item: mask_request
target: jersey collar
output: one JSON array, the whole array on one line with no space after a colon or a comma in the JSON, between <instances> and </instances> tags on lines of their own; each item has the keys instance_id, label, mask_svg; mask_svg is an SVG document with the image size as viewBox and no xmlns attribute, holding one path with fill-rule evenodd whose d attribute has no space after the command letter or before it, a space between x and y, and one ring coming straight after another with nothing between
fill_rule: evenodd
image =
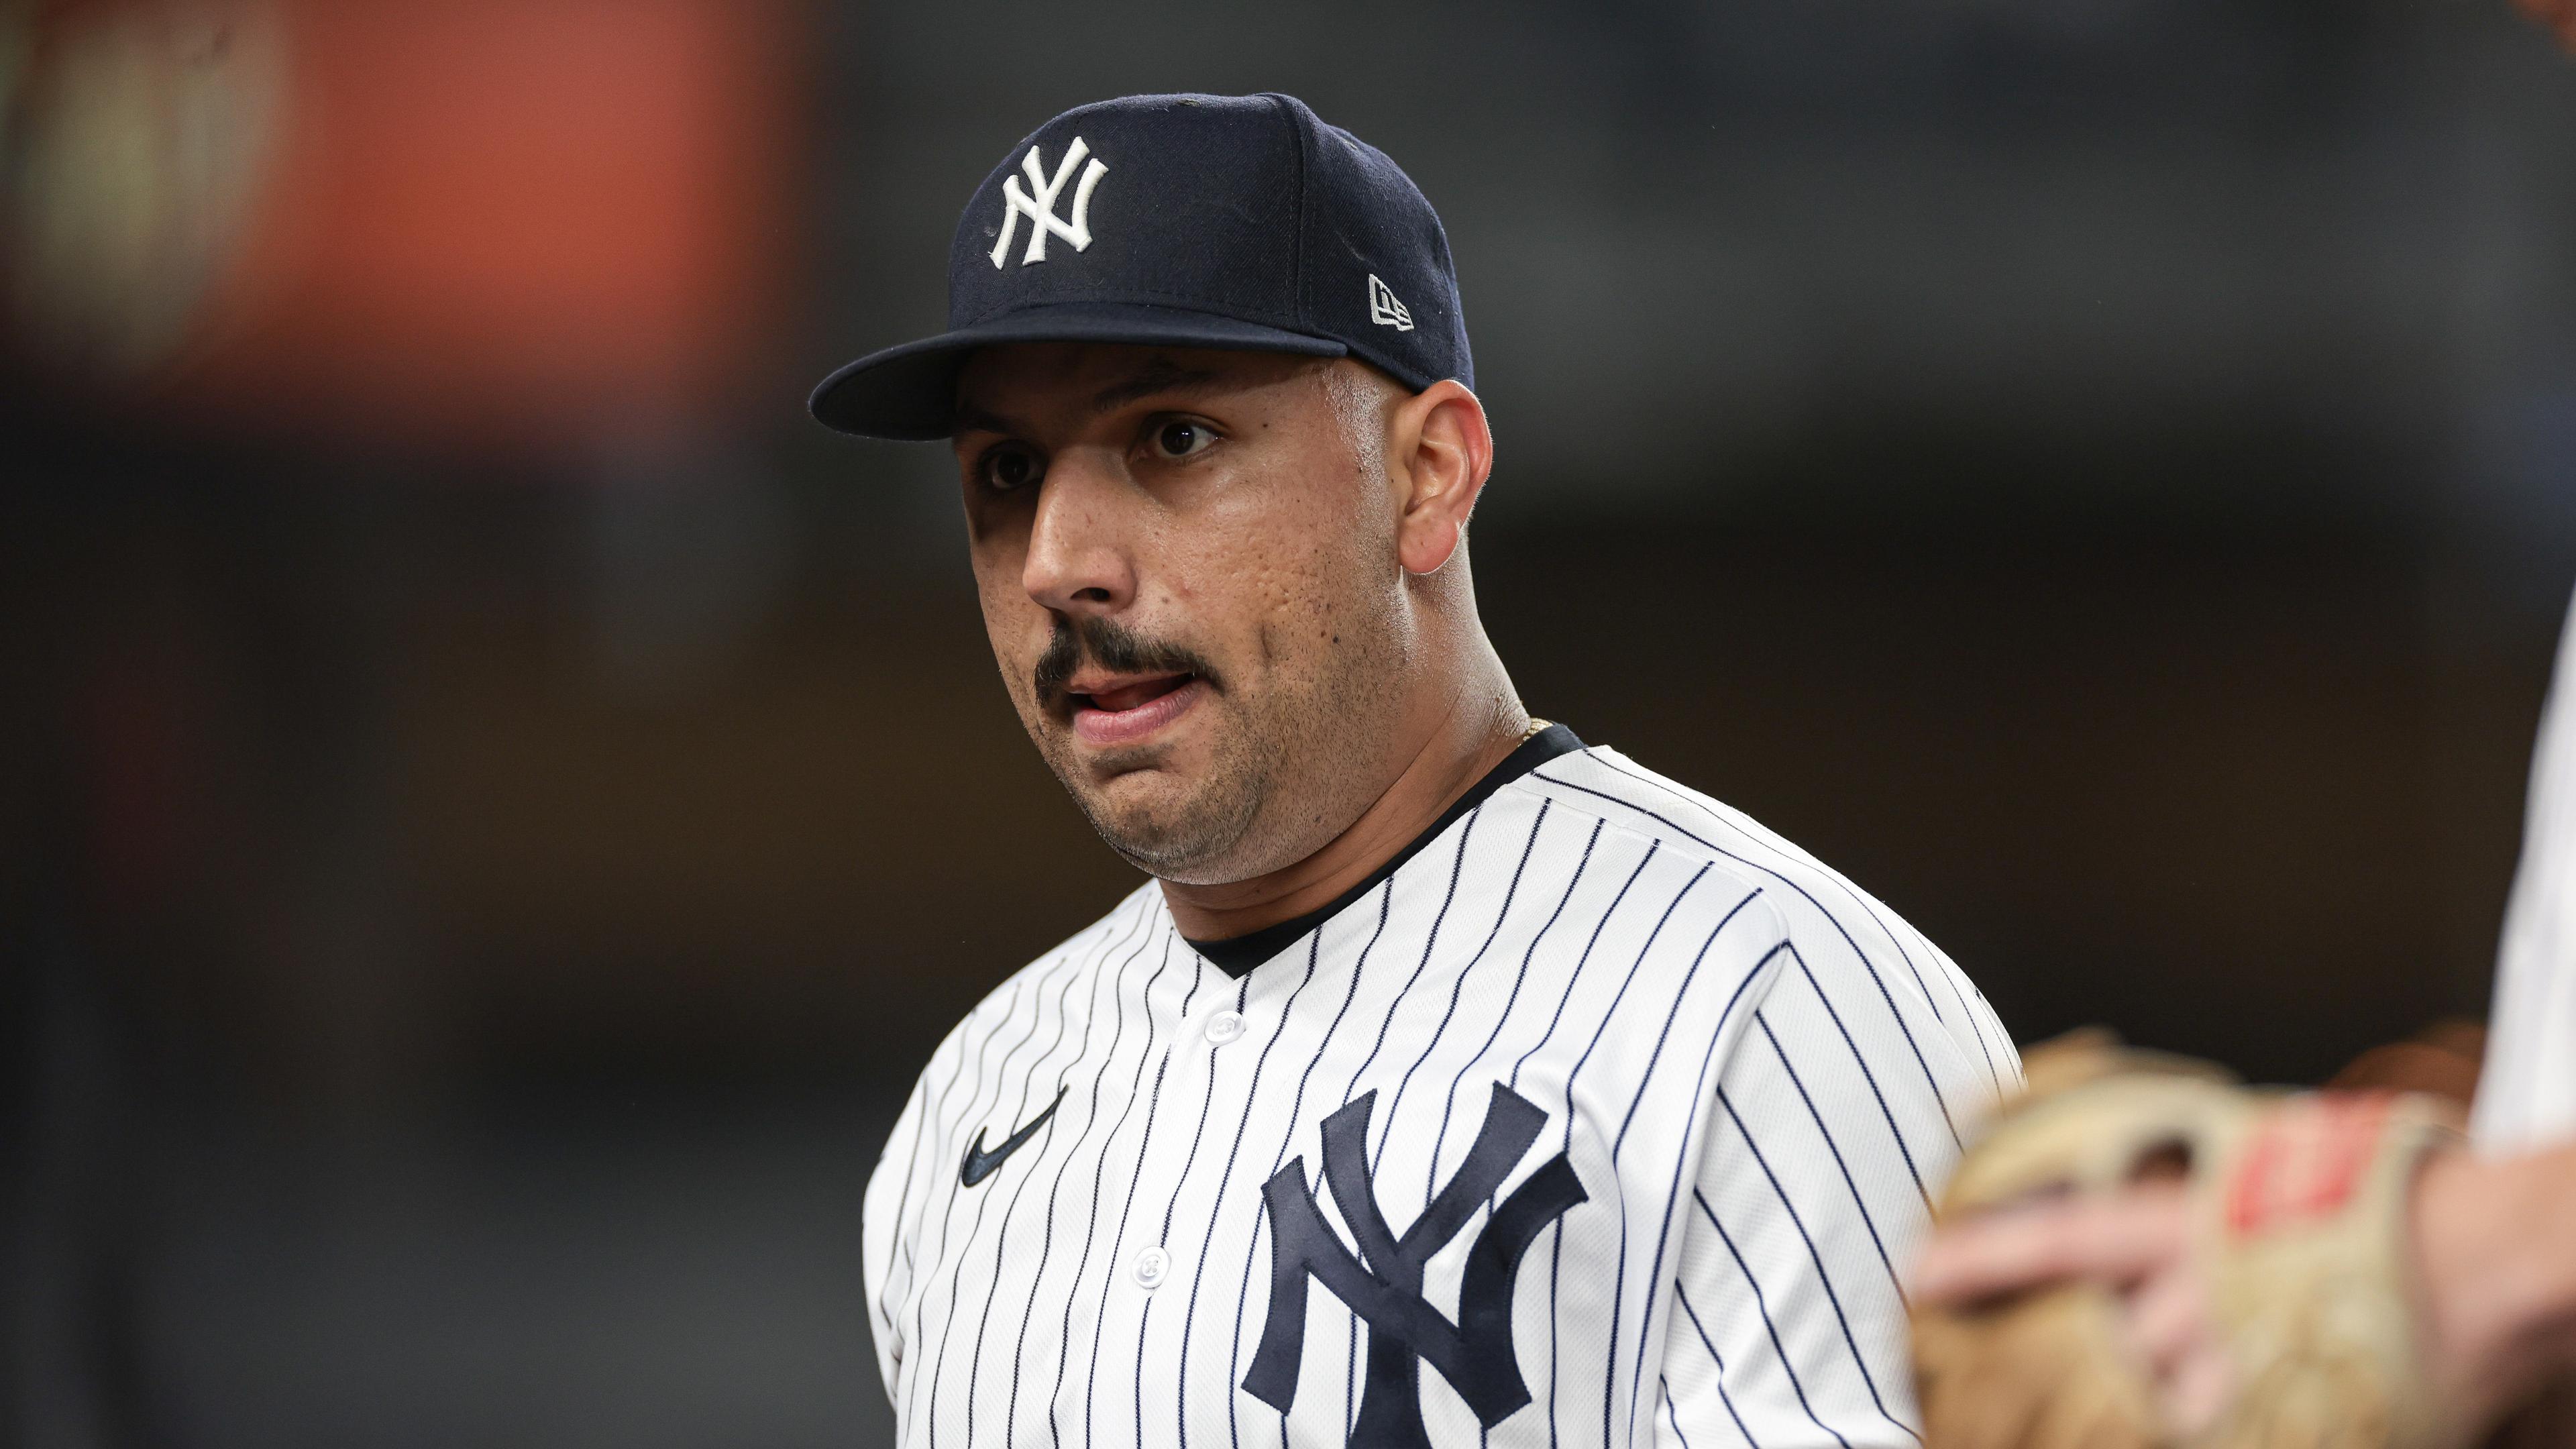
<instances>
[{"instance_id":1,"label":"jersey collar","mask_svg":"<svg viewBox=\"0 0 2576 1449\"><path fill-rule=\"evenodd\" d=\"M1586 747L1566 725L1552 724L1523 742L1450 806L1431 825L1362 880L1322 907L1242 936L1212 941L1187 941L1196 952L1230 975L1239 978L1287 949L1323 923L1388 880L1418 852L1501 789L1551 759Z\"/></svg>"}]
</instances>

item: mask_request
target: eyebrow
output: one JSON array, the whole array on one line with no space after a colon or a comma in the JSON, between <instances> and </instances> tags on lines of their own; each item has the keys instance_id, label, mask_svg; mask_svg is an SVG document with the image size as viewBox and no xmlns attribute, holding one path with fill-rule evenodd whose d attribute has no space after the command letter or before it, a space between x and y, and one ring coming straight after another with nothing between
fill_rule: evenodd
<instances>
[{"instance_id":1,"label":"eyebrow","mask_svg":"<svg viewBox=\"0 0 2576 1449\"><path fill-rule=\"evenodd\" d=\"M1016 434L1020 429L1009 420L969 403L961 402L954 408L952 437L975 431L987 431L1005 434Z\"/></svg>"},{"instance_id":2,"label":"eyebrow","mask_svg":"<svg viewBox=\"0 0 2576 1449\"><path fill-rule=\"evenodd\" d=\"M1213 370L1186 368L1160 357L1151 360L1130 377L1103 389L1092 398L1090 408L1093 413L1107 412L1159 393L1200 389L1220 381L1220 374Z\"/></svg>"},{"instance_id":3,"label":"eyebrow","mask_svg":"<svg viewBox=\"0 0 2576 1449\"><path fill-rule=\"evenodd\" d=\"M1106 413L1147 397L1167 392L1203 389L1220 383L1224 376L1217 370L1185 367L1159 356L1150 360L1133 374L1099 391L1088 401L1090 414ZM1017 423L962 399L954 408L953 436L973 431L989 431L1014 436L1024 431Z\"/></svg>"}]
</instances>

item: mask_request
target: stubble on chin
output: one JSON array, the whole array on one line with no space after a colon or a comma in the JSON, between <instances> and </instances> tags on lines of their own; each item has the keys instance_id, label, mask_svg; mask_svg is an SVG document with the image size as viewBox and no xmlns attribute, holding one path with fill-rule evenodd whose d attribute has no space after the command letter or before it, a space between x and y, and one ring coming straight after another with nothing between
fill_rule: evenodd
<instances>
[{"instance_id":1,"label":"stubble on chin","mask_svg":"<svg viewBox=\"0 0 2576 1449\"><path fill-rule=\"evenodd\" d=\"M1127 757L1085 760L1067 722L1047 709L1045 679L1014 691L1041 755L1106 844L1139 870L1179 885L1220 885L1256 878L1294 864L1338 836L1376 800L1388 783L1374 767L1401 706L1403 657L1389 602L1374 608L1315 611L1313 620L1262 628L1260 658L1268 669L1218 673L1196 654L1180 655L1210 682L1212 692L1184 726L1206 744L1173 762L1167 747L1148 746ZM1291 629L1310 630L1331 644L1293 658L1273 640ZM1114 788L1117 768L1161 777L1127 790ZM1329 592L1345 598L1366 597L1356 586ZM1185 771L1194 753L1202 763Z\"/></svg>"},{"instance_id":2,"label":"stubble on chin","mask_svg":"<svg viewBox=\"0 0 2576 1449\"><path fill-rule=\"evenodd\" d=\"M1165 768L1143 750L1137 764L1162 776L1124 799L1080 760L1071 740L1041 735L1041 753L1103 841L1129 863L1157 878L1185 885L1216 885L1251 879L1293 864L1341 833L1376 797L1385 784L1352 764L1370 757L1369 724L1391 713L1392 682L1385 669L1360 668L1341 673L1256 719L1235 710L1233 699L1222 694L1201 706L1216 708L1197 725L1211 740L1203 768L1189 776Z\"/></svg>"},{"instance_id":3,"label":"stubble on chin","mask_svg":"<svg viewBox=\"0 0 2576 1449\"><path fill-rule=\"evenodd\" d=\"M1040 741L1045 760L1104 843L1133 866L1156 877L1185 884L1218 884L1245 874L1237 866L1269 800L1279 763L1274 752L1236 726L1215 730L1204 768L1193 776L1180 773L1167 762L1171 751L1153 748L1138 751L1132 765L1114 758L1101 762L1116 772L1103 777L1080 759L1072 743L1057 736ZM1120 791L1114 782L1124 779L1131 787Z\"/></svg>"}]
</instances>

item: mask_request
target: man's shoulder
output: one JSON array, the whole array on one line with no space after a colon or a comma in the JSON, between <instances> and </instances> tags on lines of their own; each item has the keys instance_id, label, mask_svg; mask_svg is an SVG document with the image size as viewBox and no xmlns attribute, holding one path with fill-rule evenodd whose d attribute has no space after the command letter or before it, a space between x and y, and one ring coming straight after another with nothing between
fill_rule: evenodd
<instances>
[{"instance_id":1,"label":"man's shoulder","mask_svg":"<svg viewBox=\"0 0 2576 1449\"><path fill-rule=\"evenodd\" d=\"M1052 977L1068 968L1097 970L1105 958L1114 959L1121 947L1154 941L1166 923L1159 881L1148 879L1101 917L1030 961L995 989L998 997L1022 983L1041 976Z\"/></svg>"},{"instance_id":2,"label":"man's shoulder","mask_svg":"<svg viewBox=\"0 0 2576 1449\"><path fill-rule=\"evenodd\" d=\"M1660 849L1708 864L1761 893L1794 951L1793 969L1816 974L1829 995L1844 984L1907 1000L1936 1022L1970 1034L2000 1036L2000 1028L1978 1032L1992 1017L1962 972L1930 940L1892 909L1799 846L1736 809L1638 764L1610 748L1596 746L1549 761L1518 783L1560 807L1587 813L1613 828L1649 839Z\"/></svg>"},{"instance_id":3,"label":"man's shoulder","mask_svg":"<svg viewBox=\"0 0 2576 1449\"><path fill-rule=\"evenodd\" d=\"M1115 967L1132 949L1145 949L1159 937L1166 924L1157 882L1148 880L1108 913L1008 975L959 1020L943 1040L922 1074L927 1077L948 1059L1015 1019L1032 1021L1040 1015L1086 1009L1091 994L1083 984L1100 970Z\"/></svg>"},{"instance_id":4,"label":"man's shoulder","mask_svg":"<svg viewBox=\"0 0 2576 1449\"><path fill-rule=\"evenodd\" d=\"M1805 850L1731 806L1647 768L1609 747L1593 746L1550 760L1518 783L1560 807L1592 816L1606 825L1652 841L1660 849L1709 865L1761 890L1793 928L1802 915L1840 916L1875 913L1893 919L1888 909Z\"/></svg>"}]
</instances>

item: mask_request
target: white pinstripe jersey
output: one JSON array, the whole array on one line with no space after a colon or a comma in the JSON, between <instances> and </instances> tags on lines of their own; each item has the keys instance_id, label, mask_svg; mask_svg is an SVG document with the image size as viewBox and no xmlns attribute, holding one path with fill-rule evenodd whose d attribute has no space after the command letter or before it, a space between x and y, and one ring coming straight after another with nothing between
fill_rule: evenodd
<instances>
[{"instance_id":1,"label":"white pinstripe jersey","mask_svg":"<svg viewBox=\"0 0 2576 1449\"><path fill-rule=\"evenodd\" d=\"M1404 854L1332 908L1242 942L1194 949L1152 885L997 989L937 1049L891 1137L866 1195L865 1252L875 1343L906 1447L1532 1445L1846 1446L1914 1444L1899 1281L1963 1131L2019 1069L2009 1038L1954 963L1887 908L1748 818L1554 727L1523 747Z\"/></svg>"}]
</instances>

